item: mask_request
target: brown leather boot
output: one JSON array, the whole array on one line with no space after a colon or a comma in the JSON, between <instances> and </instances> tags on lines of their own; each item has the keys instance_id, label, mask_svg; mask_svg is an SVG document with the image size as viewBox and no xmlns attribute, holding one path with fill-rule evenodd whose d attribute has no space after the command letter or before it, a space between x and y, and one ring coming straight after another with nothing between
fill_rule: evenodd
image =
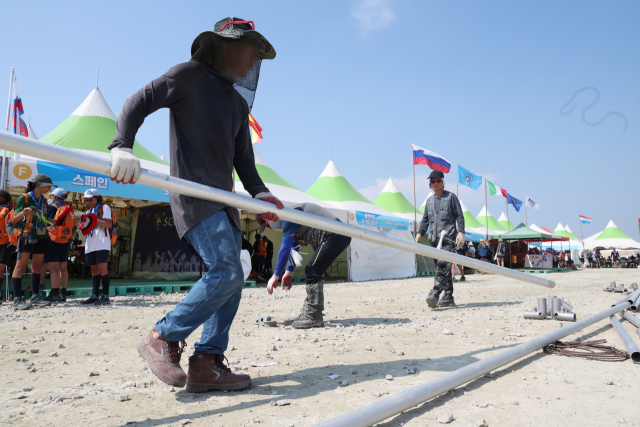
<instances>
[{"instance_id":1,"label":"brown leather boot","mask_svg":"<svg viewBox=\"0 0 640 427\"><path fill-rule=\"evenodd\" d=\"M186 384L187 377L180 365L180 359L186 345L186 341L176 342L170 341L161 336L155 327L142 339L137 348L140 354L149 364L150 369L159 379L168 384L177 387L182 387Z\"/></svg>"},{"instance_id":2,"label":"brown leather boot","mask_svg":"<svg viewBox=\"0 0 640 427\"><path fill-rule=\"evenodd\" d=\"M224 364L224 355L215 355L203 353L197 353L189 358L189 364L186 390L193 393L204 392L211 390L241 390L250 387L252 383L251 379L248 375L240 374L235 374Z\"/></svg>"}]
</instances>

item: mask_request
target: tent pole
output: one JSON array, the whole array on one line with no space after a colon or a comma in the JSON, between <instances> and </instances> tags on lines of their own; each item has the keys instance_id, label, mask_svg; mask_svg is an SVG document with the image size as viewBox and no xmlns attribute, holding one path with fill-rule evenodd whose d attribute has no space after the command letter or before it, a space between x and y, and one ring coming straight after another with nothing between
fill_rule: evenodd
<instances>
[{"instance_id":1,"label":"tent pole","mask_svg":"<svg viewBox=\"0 0 640 427\"><path fill-rule=\"evenodd\" d=\"M143 168L138 184L204 200L212 201L241 210L260 214L275 211L280 219L393 248L400 250L470 267L475 269L550 288L555 287L555 281L519 272L425 245L415 243L412 239L407 240L388 236L382 233L310 214L290 208L276 209L273 204L238 194L171 176ZM18 152L22 154L100 174L106 176L110 174L110 159L85 150L72 150L67 148L9 133L0 134L0 148Z\"/></svg>"},{"instance_id":2,"label":"tent pole","mask_svg":"<svg viewBox=\"0 0 640 427\"><path fill-rule=\"evenodd\" d=\"M528 218L527 209L526 202L525 204L525 224L528 228Z\"/></svg>"},{"instance_id":3,"label":"tent pole","mask_svg":"<svg viewBox=\"0 0 640 427\"><path fill-rule=\"evenodd\" d=\"M485 208L486 228L486 240L488 240L488 210L487 191L487 182L485 177Z\"/></svg>"},{"instance_id":4,"label":"tent pole","mask_svg":"<svg viewBox=\"0 0 640 427\"><path fill-rule=\"evenodd\" d=\"M417 205L416 195L415 174L415 164L413 156L414 156L413 148L413 144L412 146L412 158L413 178L414 200L414 234L417 234L418 227L417 220Z\"/></svg>"}]
</instances>

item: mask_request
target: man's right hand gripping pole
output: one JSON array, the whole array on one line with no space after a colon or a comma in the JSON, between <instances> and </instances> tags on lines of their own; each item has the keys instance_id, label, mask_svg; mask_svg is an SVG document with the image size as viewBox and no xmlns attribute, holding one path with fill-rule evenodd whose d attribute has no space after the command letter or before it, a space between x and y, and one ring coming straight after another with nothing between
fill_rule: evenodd
<instances>
[{"instance_id":1,"label":"man's right hand gripping pole","mask_svg":"<svg viewBox=\"0 0 640 427\"><path fill-rule=\"evenodd\" d=\"M141 168L139 159L134 155L132 149L128 148L113 148L111 151L111 163L110 176L112 181L125 184L133 184L139 180L141 173Z\"/></svg>"}]
</instances>

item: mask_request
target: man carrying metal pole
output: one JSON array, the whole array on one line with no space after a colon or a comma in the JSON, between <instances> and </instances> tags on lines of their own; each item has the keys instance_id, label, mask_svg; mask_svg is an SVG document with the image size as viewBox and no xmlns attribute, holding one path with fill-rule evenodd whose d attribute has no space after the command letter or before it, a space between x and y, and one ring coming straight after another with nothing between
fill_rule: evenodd
<instances>
[{"instance_id":1,"label":"man carrying metal pole","mask_svg":"<svg viewBox=\"0 0 640 427\"><path fill-rule=\"evenodd\" d=\"M425 212L415 239L418 243L429 227L429 240L432 246L450 252L454 252L456 246L460 247L464 246L464 218L459 200L455 194L444 190L444 174L439 171L432 171L430 175L430 186L436 197L428 197ZM441 260L435 260L437 268L436 275L434 279L434 286L426 300L430 308L456 306L453 295L452 270L452 263ZM439 295L444 291L443 299L439 300Z\"/></svg>"},{"instance_id":2,"label":"man carrying metal pole","mask_svg":"<svg viewBox=\"0 0 640 427\"><path fill-rule=\"evenodd\" d=\"M136 133L146 117L161 108L170 108L170 164L171 176L232 192L234 168L247 191L255 198L275 204L279 210L285 207L265 186L257 173L248 126L248 118L257 86L261 60L275 58L275 49L254 27L254 23L237 18L226 18L216 23L213 31L206 31L197 36L191 47L191 61L175 66L162 76L148 84L127 100L118 118L116 134L111 146L111 178L117 182L135 183L141 175L140 161L134 156L133 147ZM241 390L252 384L249 375L235 375L224 363L230 328L239 306L244 279L240 256L242 244L238 209L223 204L171 193L171 206L178 234L192 245L210 269L193 287L183 301L161 319L137 347L155 375L168 384L181 387L186 384L188 392L203 392L209 390ZM194 345L195 352L189 359L188 377L179 364L185 344L184 340L202 324L203 328L201 340ZM261 214L262 219L276 221L277 214Z\"/></svg>"}]
</instances>

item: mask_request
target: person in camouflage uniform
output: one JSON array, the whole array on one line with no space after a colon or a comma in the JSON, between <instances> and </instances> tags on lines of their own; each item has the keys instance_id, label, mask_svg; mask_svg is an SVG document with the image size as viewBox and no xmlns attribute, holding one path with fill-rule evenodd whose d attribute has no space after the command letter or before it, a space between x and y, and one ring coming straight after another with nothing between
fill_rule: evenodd
<instances>
[{"instance_id":1,"label":"person in camouflage uniform","mask_svg":"<svg viewBox=\"0 0 640 427\"><path fill-rule=\"evenodd\" d=\"M278 255L274 274L269 281L267 288L270 295L276 286L280 275L284 272L282 279L282 287L286 290L291 289L293 277L292 273L301 258L298 254L299 246L311 246L315 252L305 268L307 295L299 316L291 325L297 329L302 329L323 326L324 295L323 290L323 274L335 260L350 244L351 238L315 228L304 226L287 221L269 222L270 229L283 228L283 241ZM294 209L333 220L340 221L337 217L321 207L310 203L304 203L292 207ZM267 225L261 224L261 229Z\"/></svg>"},{"instance_id":2,"label":"person in camouflage uniform","mask_svg":"<svg viewBox=\"0 0 640 427\"><path fill-rule=\"evenodd\" d=\"M455 252L456 245L460 247L464 246L464 218L459 200L455 194L444 190L444 174L439 171L433 171L430 175L430 186L435 195L427 199L425 210L416 238L417 243L428 230L428 236L431 246L450 252ZM434 286L427 298L428 305L432 308L450 306L455 306L453 295L452 270L452 263L441 260L435 260L437 268L434 280ZM441 293L445 292L443 298L439 299Z\"/></svg>"}]
</instances>

